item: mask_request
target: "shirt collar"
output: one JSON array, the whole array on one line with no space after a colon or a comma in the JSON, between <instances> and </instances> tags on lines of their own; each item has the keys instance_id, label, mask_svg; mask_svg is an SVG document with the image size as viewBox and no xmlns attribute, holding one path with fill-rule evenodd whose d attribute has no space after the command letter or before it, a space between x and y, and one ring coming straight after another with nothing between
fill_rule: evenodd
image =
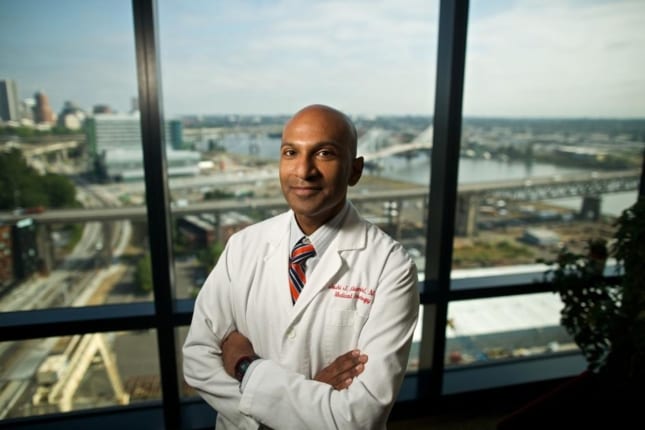
<instances>
[{"instance_id":1,"label":"shirt collar","mask_svg":"<svg viewBox=\"0 0 645 430\"><path fill-rule=\"evenodd\" d=\"M308 237L316 250L316 257L322 256L337 233L343 221L349 210L349 204L347 200L342 209L329 221L320 227ZM304 234L298 225L295 218L295 214L292 214L290 225L290 237L289 241L290 245L289 249L292 249L296 243Z\"/></svg>"}]
</instances>

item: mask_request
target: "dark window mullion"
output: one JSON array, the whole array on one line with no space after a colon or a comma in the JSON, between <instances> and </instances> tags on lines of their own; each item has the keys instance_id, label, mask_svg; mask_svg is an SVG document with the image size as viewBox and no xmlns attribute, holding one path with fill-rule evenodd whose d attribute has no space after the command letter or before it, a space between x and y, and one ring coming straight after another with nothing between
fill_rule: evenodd
<instances>
[{"instance_id":1,"label":"dark window mullion","mask_svg":"<svg viewBox=\"0 0 645 430\"><path fill-rule=\"evenodd\" d=\"M176 337L173 321L174 305L174 271L170 227L170 198L167 177L167 168L164 139L164 126L161 91L161 79L158 55L157 5L155 0L132 0L133 8L141 125L149 237L149 246L151 256L155 303L155 316L161 374L162 397L164 406L165 427L171 429L179 428L179 392Z\"/></svg>"},{"instance_id":2,"label":"dark window mullion","mask_svg":"<svg viewBox=\"0 0 645 430\"><path fill-rule=\"evenodd\" d=\"M444 366L443 361L445 345L445 330L449 297L458 178L459 156L462 119L462 102L468 11L468 0L441 0L440 4L435 97L435 106L433 116L433 142L426 250L425 281L424 292L436 298L435 303L425 305L421 347L420 366L430 378L420 384L420 397L438 397L441 393Z\"/></svg>"},{"instance_id":3,"label":"dark window mullion","mask_svg":"<svg viewBox=\"0 0 645 430\"><path fill-rule=\"evenodd\" d=\"M641 178L640 183L638 187L638 199L645 199L645 148L643 151L643 163L641 166Z\"/></svg>"}]
</instances>

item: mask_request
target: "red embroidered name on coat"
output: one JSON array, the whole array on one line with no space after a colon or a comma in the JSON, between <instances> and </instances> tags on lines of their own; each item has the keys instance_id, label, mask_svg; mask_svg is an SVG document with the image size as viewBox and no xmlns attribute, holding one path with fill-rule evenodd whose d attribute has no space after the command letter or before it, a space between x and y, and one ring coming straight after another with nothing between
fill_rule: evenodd
<instances>
[{"instance_id":1,"label":"red embroidered name on coat","mask_svg":"<svg viewBox=\"0 0 645 430\"><path fill-rule=\"evenodd\" d=\"M327 289L334 290L334 297L342 298L347 299L356 299L361 301L366 304L370 304L375 294L374 290L370 288L358 286L344 285L333 284L327 287L329 288Z\"/></svg>"}]
</instances>

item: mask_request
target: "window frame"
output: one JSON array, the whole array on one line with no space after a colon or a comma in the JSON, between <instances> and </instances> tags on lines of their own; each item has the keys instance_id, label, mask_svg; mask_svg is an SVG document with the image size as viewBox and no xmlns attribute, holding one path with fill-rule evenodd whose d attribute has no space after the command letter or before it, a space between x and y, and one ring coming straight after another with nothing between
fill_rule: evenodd
<instances>
[{"instance_id":1,"label":"window frame","mask_svg":"<svg viewBox=\"0 0 645 430\"><path fill-rule=\"evenodd\" d=\"M0 313L0 341L12 341L54 336L126 330L155 330L158 342L162 396L161 400L132 405L0 421L16 428L56 428L62 424L91 426L97 429L113 427L134 419L144 428L173 428L191 429L211 427L216 413L201 399L180 399L180 348L176 329L190 324L194 299L174 299L174 264L170 223L171 217L164 138L164 122L159 54L157 0L132 0L145 180L147 195L146 201L147 217L153 275L154 302L107 305L82 308L49 309ZM427 408L445 395L446 382L451 387L465 376L470 380L480 371L497 372L503 366L515 366L523 369L540 359L497 363L463 369L444 369L447 308L451 301L550 291L548 284L535 282L506 285L502 281L495 285L455 288L460 282L451 278L458 166L462 121L462 107L469 0L440 0L435 104L433 118L434 132L430 190L427 220L425 275L420 289L421 304L425 307L422 334L419 372L407 376L399 401L393 410L393 417L399 416L412 403ZM645 195L645 152L638 195ZM575 372L564 363L563 371L548 377L560 378ZM574 354L560 357L561 363L577 359Z\"/></svg>"}]
</instances>

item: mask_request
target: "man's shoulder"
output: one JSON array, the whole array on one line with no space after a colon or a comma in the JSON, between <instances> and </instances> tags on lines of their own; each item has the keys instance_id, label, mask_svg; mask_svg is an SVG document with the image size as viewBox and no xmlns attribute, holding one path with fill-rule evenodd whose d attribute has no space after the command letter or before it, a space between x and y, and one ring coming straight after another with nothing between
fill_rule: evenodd
<instances>
[{"instance_id":1,"label":"man's shoulder","mask_svg":"<svg viewBox=\"0 0 645 430\"><path fill-rule=\"evenodd\" d=\"M407 257L408 254L401 242L396 239L386 232L380 227L366 220L367 226L367 238L368 246L376 246L382 249L388 249L392 252L399 253Z\"/></svg>"},{"instance_id":2,"label":"man's shoulder","mask_svg":"<svg viewBox=\"0 0 645 430\"><path fill-rule=\"evenodd\" d=\"M375 245L381 249L389 249L407 254L401 243L377 225L366 218L357 210L353 210L347 220L345 226L347 229L345 232L351 231L354 238L363 236L365 239L365 247L372 249Z\"/></svg>"},{"instance_id":3,"label":"man's shoulder","mask_svg":"<svg viewBox=\"0 0 645 430\"><path fill-rule=\"evenodd\" d=\"M393 244L400 244L397 240L387 233L379 226L368 219L356 210L355 210L352 215L348 220L348 224L352 226L352 230L357 231L365 231L369 241L382 241Z\"/></svg>"},{"instance_id":4,"label":"man's shoulder","mask_svg":"<svg viewBox=\"0 0 645 430\"><path fill-rule=\"evenodd\" d=\"M286 227L290 215L290 211L286 211L274 216L257 222L247 226L233 234L229 240L229 241L244 240L250 239L255 240L265 237L269 239L282 231L281 228L282 226Z\"/></svg>"}]
</instances>

